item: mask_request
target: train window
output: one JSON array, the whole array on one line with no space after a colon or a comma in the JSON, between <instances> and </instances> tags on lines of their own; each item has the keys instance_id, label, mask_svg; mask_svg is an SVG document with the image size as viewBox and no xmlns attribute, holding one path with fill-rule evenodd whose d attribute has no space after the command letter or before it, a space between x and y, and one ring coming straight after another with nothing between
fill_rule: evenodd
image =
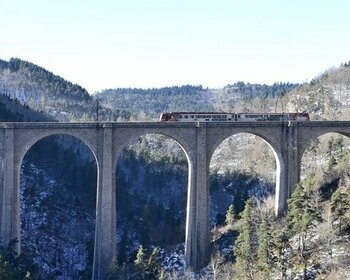
<instances>
[{"instance_id":1,"label":"train window","mask_svg":"<svg viewBox=\"0 0 350 280\"><path fill-rule=\"evenodd\" d=\"M184 116L181 115L178 117L182 118Z\"/></svg>"},{"instance_id":2,"label":"train window","mask_svg":"<svg viewBox=\"0 0 350 280\"><path fill-rule=\"evenodd\" d=\"M185 115L184 118L188 119L188 115Z\"/></svg>"},{"instance_id":3,"label":"train window","mask_svg":"<svg viewBox=\"0 0 350 280\"><path fill-rule=\"evenodd\" d=\"M194 115L189 116L192 118L194 118Z\"/></svg>"}]
</instances>

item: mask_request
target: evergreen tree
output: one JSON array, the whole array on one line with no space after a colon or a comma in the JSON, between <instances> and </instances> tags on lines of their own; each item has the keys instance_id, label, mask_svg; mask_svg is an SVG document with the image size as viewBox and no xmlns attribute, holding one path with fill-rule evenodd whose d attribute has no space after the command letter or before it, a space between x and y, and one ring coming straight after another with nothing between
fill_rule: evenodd
<instances>
[{"instance_id":1,"label":"evergreen tree","mask_svg":"<svg viewBox=\"0 0 350 280\"><path fill-rule=\"evenodd\" d=\"M134 262L135 266L135 273L134 278L137 279L145 279L147 274L146 275L147 261L147 255L146 257L147 250L142 246L144 245L140 245L140 246L137 253L136 258Z\"/></svg>"},{"instance_id":2,"label":"evergreen tree","mask_svg":"<svg viewBox=\"0 0 350 280\"><path fill-rule=\"evenodd\" d=\"M109 272L108 279L111 280L126 280L127 278L126 264L124 263L120 265L119 265L118 261L116 257L115 256L112 260L112 261L109 268Z\"/></svg>"},{"instance_id":3,"label":"evergreen tree","mask_svg":"<svg viewBox=\"0 0 350 280\"><path fill-rule=\"evenodd\" d=\"M118 271L118 266L117 259L114 257L112 260L112 261L109 268L109 277L107 277L111 280L117 279Z\"/></svg>"},{"instance_id":4,"label":"evergreen tree","mask_svg":"<svg viewBox=\"0 0 350 280\"><path fill-rule=\"evenodd\" d=\"M331 210L332 214L333 222L338 222L339 233L341 233L343 225L344 225L344 220L346 219L346 215L350 210L350 202L347 191L342 185L342 180L340 180L338 189L334 192L331 198Z\"/></svg>"},{"instance_id":5,"label":"evergreen tree","mask_svg":"<svg viewBox=\"0 0 350 280\"><path fill-rule=\"evenodd\" d=\"M34 264L32 259L28 256L24 254L17 255L14 249L17 242L18 241L14 240L9 243L8 247L0 247L0 280L21 280L25 279L26 280L37 279L39 274L37 265Z\"/></svg>"},{"instance_id":6,"label":"evergreen tree","mask_svg":"<svg viewBox=\"0 0 350 280\"><path fill-rule=\"evenodd\" d=\"M259 244L257 257L258 257L257 267L259 272L258 275L259 275L259 279L269 279L269 276L271 272L272 267L271 262L272 264L272 241L271 224L267 215L263 213L262 221L259 228L258 236L258 240Z\"/></svg>"},{"instance_id":7,"label":"evergreen tree","mask_svg":"<svg viewBox=\"0 0 350 280\"><path fill-rule=\"evenodd\" d=\"M273 258L272 256L273 266L276 267L280 272L280 279L286 279L287 277L288 259L288 251L290 247L290 235L289 230L287 226L283 226L285 227L277 228L275 229L272 235L273 237L272 247L274 254Z\"/></svg>"},{"instance_id":8,"label":"evergreen tree","mask_svg":"<svg viewBox=\"0 0 350 280\"><path fill-rule=\"evenodd\" d=\"M155 247L148 261L147 272L147 279L159 279L161 269L160 260L159 261L160 255L160 249L159 247Z\"/></svg>"},{"instance_id":9,"label":"evergreen tree","mask_svg":"<svg viewBox=\"0 0 350 280\"><path fill-rule=\"evenodd\" d=\"M226 213L225 223L229 226L233 226L233 225L236 220L236 214L234 204L230 204L228 209Z\"/></svg>"},{"instance_id":10,"label":"evergreen tree","mask_svg":"<svg viewBox=\"0 0 350 280\"><path fill-rule=\"evenodd\" d=\"M304 275L306 278L306 271L307 261L310 256L309 248L307 248L307 237L310 232L311 227L314 226L316 221L320 222L322 218L321 211L319 203L320 198L318 190L315 190L315 185L314 178L310 178L302 184L298 184L289 202L289 208L288 221L290 230L292 234L296 234L298 237L298 251L299 257L304 267Z\"/></svg>"},{"instance_id":11,"label":"evergreen tree","mask_svg":"<svg viewBox=\"0 0 350 280\"><path fill-rule=\"evenodd\" d=\"M247 200L243 213L241 217L240 223L238 227L239 235L236 240L235 245L235 253L236 261L235 268L236 266L237 275L243 279L254 279L256 271L256 244L255 235L254 214L256 206L256 201L253 197Z\"/></svg>"}]
</instances>

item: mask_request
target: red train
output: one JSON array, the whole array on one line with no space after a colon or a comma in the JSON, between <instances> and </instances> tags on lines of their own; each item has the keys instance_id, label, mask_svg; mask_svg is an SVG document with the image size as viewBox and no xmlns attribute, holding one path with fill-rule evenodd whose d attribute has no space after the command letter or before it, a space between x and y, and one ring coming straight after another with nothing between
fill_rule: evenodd
<instances>
[{"instance_id":1,"label":"red train","mask_svg":"<svg viewBox=\"0 0 350 280\"><path fill-rule=\"evenodd\" d=\"M309 114L304 112L302 113L234 113L212 112L166 112L161 114L160 119L161 122L244 122L267 121L309 121L310 119Z\"/></svg>"}]
</instances>

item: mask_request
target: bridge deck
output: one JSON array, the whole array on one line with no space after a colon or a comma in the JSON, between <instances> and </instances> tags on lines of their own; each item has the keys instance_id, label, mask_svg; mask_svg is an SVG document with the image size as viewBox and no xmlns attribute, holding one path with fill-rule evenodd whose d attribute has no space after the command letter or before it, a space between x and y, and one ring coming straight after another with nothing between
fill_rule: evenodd
<instances>
[{"instance_id":1,"label":"bridge deck","mask_svg":"<svg viewBox=\"0 0 350 280\"><path fill-rule=\"evenodd\" d=\"M33 128L38 129L42 128L43 129L76 128L101 128L105 127L122 128L143 128L141 127L154 128L174 127L178 128L205 127L270 127L287 126L310 127L350 127L350 121L308 121L299 122L295 121L287 122L274 122L270 121L268 122L173 122L175 123L167 122L0 122L0 128L32 129Z\"/></svg>"}]
</instances>

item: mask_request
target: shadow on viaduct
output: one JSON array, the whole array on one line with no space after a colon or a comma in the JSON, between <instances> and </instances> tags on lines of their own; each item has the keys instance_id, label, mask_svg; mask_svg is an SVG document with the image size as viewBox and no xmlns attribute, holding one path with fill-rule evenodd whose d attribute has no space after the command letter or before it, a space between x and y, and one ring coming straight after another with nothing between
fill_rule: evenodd
<instances>
[{"instance_id":1,"label":"shadow on viaduct","mask_svg":"<svg viewBox=\"0 0 350 280\"><path fill-rule=\"evenodd\" d=\"M350 137L350 122L315 121L286 123L271 122L223 123L70 123L0 123L0 237L3 244L7 244L11 239L16 238L20 241L20 167L23 159L28 150L38 141L48 136L60 134L73 136L81 140L90 148L96 159L98 172L97 181L97 197L93 279L104 279L108 271L109 265L116 252L116 237L115 176L117 160L124 148L129 144L135 142L137 138L145 134L154 133L167 136L177 141L186 154L189 168L186 227L186 238L185 253L187 264L196 271L209 263L210 255L209 196L209 165L212 155L219 144L228 137L238 133L250 133L258 136L265 140L271 147L276 159L276 189L275 212L277 216L286 210L287 202L300 178L301 157L311 141L328 132L335 132ZM20 242L16 250L20 251Z\"/></svg>"}]
</instances>

